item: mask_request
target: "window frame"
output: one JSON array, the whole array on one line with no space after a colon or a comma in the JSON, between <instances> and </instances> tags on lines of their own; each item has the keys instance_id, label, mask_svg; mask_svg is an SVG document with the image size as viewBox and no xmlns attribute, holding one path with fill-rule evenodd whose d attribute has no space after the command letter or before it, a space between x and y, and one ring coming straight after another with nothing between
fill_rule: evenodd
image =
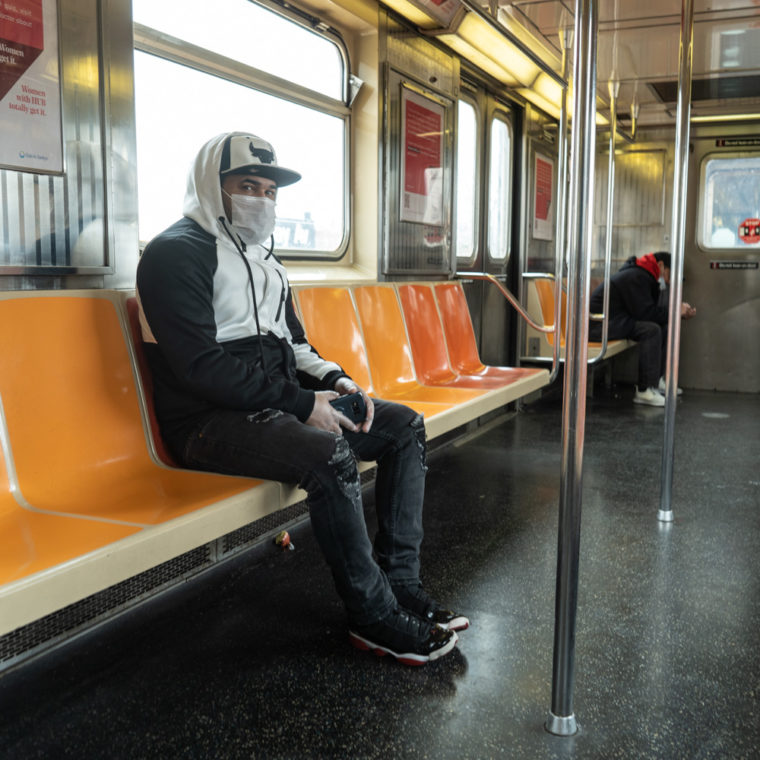
<instances>
[{"instance_id":1,"label":"window frame","mask_svg":"<svg viewBox=\"0 0 760 760\"><path fill-rule=\"evenodd\" d=\"M458 255L458 228L459 220L458 191L460 174L459 151L457 142L456 157L456 169L454 187L454 253L457 269L472 266L476 261L480 251L480 240L482 220L481 207L481 186L480 182L474 182L472 217L473 226L472 239L473 247L471 255L466 257ZM483 115L477 97L462 89L457 100L457 134L459 130L458 117L459 101L463 102L472 107L475 118L475 130L474 161L476 169L476 176L480 174L479 169L482 157L482 133Z\"/></svg>"},{"instance_id":2,"label":"window frame","mask_svg":"<svg viewBox=\"0 0 760 760\"><path fill-rule=\"evenodd\" d=\"M760 161L760 151L737 151L724 152L712 151L703 156L700 163L695 240L698 248L705 253L723 253L733 255L742 252L757 251L760 244L747 244L728 246L721 246L713 245L704 239L706 221L704 216L707 212L706 191L706 175L708 162L718 160L753 159Z\"/></svg>"},{"instance_id":3,"label":"window frame","mask_svg":"<svg viewBox=\"0 0 760 760\"><path fill-rule=\"evenodd\" d=\"M278 98L296 105L316 110L343 121L343 233L337 247L331 251L316 250L306 251L294 248L276 248L278 256L284 259L311 261L338 261L346 255L351 232L351 205L350 178L351 174L350 117L350 98L351 76L348 49L338 31L313 17L302 18L303 14L272 6L267 3L248 0L328 40L337 47L343 62L342 100L335 99L298 84L138 23L133 24L133 49L163 59L169 62Z\"/></svg>"},{"instance_id":4,"label":"window frame","mask_svg":"<svg viewBox=\"0 0 760 760\"><path fill-rule=\"evenodd\" d=\"M486 244L486 257L488 262L499 265L505 265L509 262L512 251L513 200L514 180L514 128L511 111L498 105L489 116L488 131L488 152L487 156L488 166L488 203L485 210L486 220L485 240ZM507 214L506 229L506 251L504 256L494 256L491 250L491 194L493 146L492 136L493 124L498 121L506 126L509 142L509 160L507 184L509 191L506 207Z\"/></svg>"}]
</instances>

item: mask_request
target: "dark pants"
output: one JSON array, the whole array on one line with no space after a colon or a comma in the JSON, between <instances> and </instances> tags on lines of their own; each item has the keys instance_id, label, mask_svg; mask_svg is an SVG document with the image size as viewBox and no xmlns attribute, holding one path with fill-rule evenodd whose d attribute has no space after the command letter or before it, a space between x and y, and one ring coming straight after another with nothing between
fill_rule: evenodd
<instances>
[{"instance_id":1,"label":"dark pants","mask_svg":"<svg viewBox=\"0 0 760 760\"><path fill-rule=\"evenodd\" d=\"M206 415L187 435L167 442L180 463L189 468L294 483L305 489L314 533L333 574L336 586L352 621L361 626L382 619L396 604L390 584L416 583L419 579L419 554L422 537L422 507L424 495L426 441L423 418L407 406L376 400L374 421L369 434L344 431L343 437L306 425L290 414L270 409L252 413L222 409ZM357 460L377 461L376 498L378 532L374 542L375 560L364 517Z\"/></svg>"},{"instance_id":2,"label":"dark pants","mask_svg":"<svg viewBox=\"0 0 760 760\"><path fill-rule=\"evenodd\" d=\"M656 323L644 321L636 321L632 330L622 334L616 333L614 325L610 324L608 339L612 340L626 338L637 341L639 350L638 384L640 388L657 387L665 366L667 345L667 328ZM593 341L601 341L602 325L598 322L592 322L589 326L589 339Z\"/></svg>"}]
</instances>

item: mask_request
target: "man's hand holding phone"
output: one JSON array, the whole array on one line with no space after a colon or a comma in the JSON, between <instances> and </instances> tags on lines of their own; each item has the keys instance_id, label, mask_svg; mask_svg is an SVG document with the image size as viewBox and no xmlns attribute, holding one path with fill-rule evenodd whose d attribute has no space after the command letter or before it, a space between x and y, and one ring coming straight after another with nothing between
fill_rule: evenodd
<instances>
[{"instance_id":1,"label":"man's hand holding phone","mask_svg":"<svg viewBox=\"0 0 760 760\"><path fill-rule=\"evenodd\" d=\"M342 377L335 383L334 390L341 395L337 399L333 399L330 403L351 422L359 426L359 431L368 432L371 427L374 415L374 406L370 397L349 378Z\"/></svg>"}]
</instances>

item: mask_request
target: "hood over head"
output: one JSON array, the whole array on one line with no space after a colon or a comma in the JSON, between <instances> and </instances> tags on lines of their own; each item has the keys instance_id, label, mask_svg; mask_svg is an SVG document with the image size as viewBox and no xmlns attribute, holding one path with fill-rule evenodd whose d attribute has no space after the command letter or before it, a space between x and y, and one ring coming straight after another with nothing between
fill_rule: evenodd
<instances>
[{"instance_id":1,"label":"hood over head","mask_svg":"<svg viewBox=\"0 0 760 760\"><path fill-rule=\"evenodd\" d=\"M192 219L208 232L216 237L222 230L219 221L220 217L225 217L221 191L221 175L243 171L251 171L273 180L281 187L298 181L302 176L297 172L278 166L275 153L270 143L248 132L230 132L218 135L208 141L200 150L193 162L188 175L186 192L183 207L183 215Z\"/></svg>"},{"instance_id":2,"label":"hood over head","mask_svg":"<svg viewBox=\"0 0 760 760\"><path fill-rule=\"evenodd\" d=\"M658 263L653 253L648 253L636 260L636 266L640 267L653 276L655 280L658 280L660 276L660 272Z\"/></svg>"}]
</instances>

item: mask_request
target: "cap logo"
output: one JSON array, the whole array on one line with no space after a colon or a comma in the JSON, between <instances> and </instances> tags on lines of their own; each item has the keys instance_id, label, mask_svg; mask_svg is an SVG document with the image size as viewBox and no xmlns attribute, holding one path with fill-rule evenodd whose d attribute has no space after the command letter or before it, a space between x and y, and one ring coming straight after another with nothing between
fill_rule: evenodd
<instances>
[{"instance_id":1,"label":"cap logo","mask_svg":"<svg viewBox=\"0 0 760 760\"><path fill-rule=\"evenodd\" d=\"M273 164L275 160L273 152L269 150L254 147L253 142L249 142L249 149L252 155L262 163L269 164Z\"/></svg>"}]
</instances>

